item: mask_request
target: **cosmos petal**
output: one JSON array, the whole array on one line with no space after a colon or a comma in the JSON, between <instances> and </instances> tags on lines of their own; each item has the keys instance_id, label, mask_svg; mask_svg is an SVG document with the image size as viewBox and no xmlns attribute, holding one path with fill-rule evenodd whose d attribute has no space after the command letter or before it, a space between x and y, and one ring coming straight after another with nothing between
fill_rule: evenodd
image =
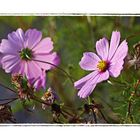
<instances>
[{"instance_id":1,"label":"cosmos petal","mask_svg":"<svg viewBox=\"0 0 140 140\"><path fill-rule=\"evenodd\" d=\"M20 47L16 45L13 44L13 43L6 39L2 39L2 41L0 47L0 52L4 54L10 54L17 55L17 53L20 49ZM14 50L14 51L13 52L13 50Z\"/></svg>"},{"instance_id":2,"label":"cosmos petal","mask_svg":"<svg viewBox=\"0 0 140 140\"><path fill-rule=\"evenodd\" d=\"M15 72L14 68L15 69L16 68L17 68L20 63L20 60L17 56L13 55L5 55L7 56L3 56L1 60L3 70L4 68L7 73L13 72L14 69L14 71Z\"/></svg>"},{"instance_id":3,"label":"cosmos petal","mask_svg":"<svg viewBox=\"0 0 140 140\"><path fill-rule=\"evenodd\" d=\"M89 85L83 86L83 88L78 92L78 96L81 98L85 98L89 96L95 88L96 86L96 84L92 84L94 85Z\"/></svg>"},{"instance_id":4,"label":"cosmos petal","mask_svg":"<svg viewBox=\"0 0 140 140\"><path fill-rule=\"evenodd\" d=\"M108 79L109 79L109 71L107 70L104 72L100 72L100 76L97 81L97 83L99 83Z\"/></svg>"},{"instance_id":5,"label":"cosmos petal","mask_svg":"<svg viewBox=\"0 0 140 140\"><path fill-rule=\"evenodd\" d=\"M33 49L33 47L35 47L40 41L42 37L42 33L39 31L35 29L29 29L25 32L26 42L26 48L27 46L31 49Z\"/></svg>"},{"instance_id":6,"label":"cosmos petal","mask_svg":"<svg viewBox=\"0 0 140 140\"><path fill-rule=\"evenodd\" d=\"M115 63L119 61L121 61L127 56L128 50L128 46L126 40L124 40L119 46L116 51L114 55L110 61L112 62L110 63Z\"/></svg>"},{"instance_id":7,"label":"cosmos petal","mask_svg":"<svg viewBox=\"0 0 140 140\"><path fill-rule=\"evenodd\" d=\"M96 42L96 50L98 54L102 60L107 60L108 56L109 46L108 40L105 38L104 38L100 39L100 40Z\"/></svg>"},{"instance_id":8,"label":"cosmos petal","mask_svg":"<svg viewBox=\"0 0 140 140\"><path fill-rule=\"evenodd\" d=\"M25 75L24 70L25 72L26 66L26 61L21 61L20 64L20 68L18 73L24 75Z\"/></svg>"},{"instance_id":9,"label":"cosmos petal","mask_svg":"<svg viewBox=\"0 0 140 140\"><path fill-rule=\"evenodd\" d=\"M8 40L16 46L18 46L20 48L24 48L25 42L25 36L23 30L19 28L19 30L18 28L15 32L14 30L13 32L8 34Z\"/></svg>"},{"instance_id":10,"label":"cosmos petal","mask_svg":"<svg viewBox=\"0 0 140 140\"><path fill-rule=\"evenodd\" d=\"M100 59L95 53L89 52L85 52L87 53L84 53L82 58L79 64L82 69L91 71L92 70L96 70L97 69L97 65L100 60Z\"/></svg>"},{"instance_id":11,"label":"cosmos petal","mask_svg":"<svg viewBox=\"0 0 140 140\"><path fill-rule=\"evenodd\" d=\"M118 77L120 75L121 71L123 68L124 61L122 60L120 61L115 61L117 62L111 65L110 64L109 73L112 77Z\"/></svg>"},{"instance_id":12,"label":"cosmos petal","mask_svg":"<svg viewBox=\"0 0 140 140\"><path fill-rule=\"evenodd\" d=\"M50 53L53 49L53 41L52 43L51 38L48 37L43 39L33 48L33 50L35 54L39 54L42 53L40 54L46 53Z\"/></svg>"},{"instance_id":13,"label":"cosmos petal","mask_svg":"<svg viewBox=\"0 0 140 140\"><path fill-rule=\"evenodd\" d=\"M82 78L74 83L74 87L77 89L81 89L85 84L87 81L93 77L94 77L99 73L97 71L93 71L93 72Z\"/></svg>"},{"instance_id":14,"label":"cosmos petal","mask_svg":"<svg viewBox=\"0 0 140 140\"><path fill-rule=\"evenodd\" d=\"M78 95L80 98L85 98L92 93L92 92L96 86L98 78L100 77L100 76L99 72L97 75L88 80L85 84L86 85L82 85L84 86L79 90Z\"/></svg>"},{"instance_id":15,"label":"cosmos petal","mask_svg":"<svg viewBox=\"0 0 140 140\"><path fill-rule=\"evenodd\" d=\"M83 86L78 93L78 96L80 96L80 98L85 98L91 94L95 87L96 87L97 83L99 83L108 79L109 77L109 72L107 71L102 73L97 72L99 73L95 76L94 76L88 80L85 84L84 86L83 84Z\"/></svg>"},{"instance_id":16,"label":"cosmos petal","mask_svg":"<svg viewBox=\"0 0 140 140\"><path fill-rule=\"evenodd\" d=\"M120 42L120 32L115 31L113 32L112 33L110 45L109 53L108 60L111 60L117 49Z\"/></svg>"},{"instance_id":17,"label":"cosmos petal","mask_svg":"<svg viewBox=\"0 0 140 140\"><path fill-rule=\"evenodd\" d=\"M28 63L28 61L24 64L26 64L25 69L26 67L25 71L27 78L30 79L35 78L35 79L39 77L40 77L41 73L42 75L42 70L41 69L36 62L32 61L29 61Z\"/></svg>"},{"instance_id":18,"label":"cosmos petal","mask_svg":"<svg viewBox=\"0 0 140 140\"><path fill-rule=\"evenodd\" d=\"M25 40L25 38L23 30L20 28L16 30L16 34L20 41L21 42L24 44Z\"/></svg>"},{"instance_id":19,"label":"cosmos petal","mask_svg":"<svg viewBox=\"0 0 140 140\"><path fill-rule=\"evenodd\" d=\"M122 68L123 70L124 59L127 55L128 51L128 48L126 40L124 40L120 45L116 51L114 55L110 61L110 65L109 70L111 76L114 77L118 77L120 75Z\"/></svg>"},{"instance_id":20,"label":"cosmos petal","mask_svg":"<svg viewBox=\"0 0 140 140\"><path fill-rule=\"evenodd\" d=\"M35 80L34 84L34 88L37 90L41 89L39 88L44 88L45 90L46 86L46 75L45 71L42 71L42 73L39 78Z\"/></svg>"},{"instance_id":21,"label":"cosmos petal","mask_svg":"<svg viewBox=\"0 0 140 140\"><path fill-rule=\"evenodd\" d=\"M41 62L37 62L36 60L36 62L42 69L49 70L55 67L56 66L50 65L52 64L57 65L59 64L59 58L56 52L52 52L54 53L44 54L36 54L34 59L37 60L44 61L50 63L52 63L50 64L49 64Z\"/></svg>"}]
</instances>

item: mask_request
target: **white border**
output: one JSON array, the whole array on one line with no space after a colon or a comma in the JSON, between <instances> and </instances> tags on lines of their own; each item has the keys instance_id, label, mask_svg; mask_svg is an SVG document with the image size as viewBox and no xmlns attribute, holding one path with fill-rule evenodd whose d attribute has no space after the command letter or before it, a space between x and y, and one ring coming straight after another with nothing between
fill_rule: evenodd
<instances>
[{"instance_id":1,"label":"white border","mask_svg":"<svg viewBox=\"0 0 140 140\"><path fill-rule=\"evenodd\" d=\"M111 140L122 140L120 139L129 140L138 139L139 133L139 127L132 127L134 128L128 127L87 127L41 127L37 126L39 127L5 127L1 129L0 130L1 134L0 135L2 140L4 139L9 140L18 140L16 139L25 140L29 139L34 140L44 140L48 139L55 140L94 140L106 140L104 139Z\"/></svg>"},{"instance_id":2,"label":"white border","mask_svg":"<svg viewBox=\"0 0 140 140\"><path fill-rule=\"evenodd\" d=\"M118 15L125 16L139 16L140 11L140 7L139 0L82 0L28 0L0 0L0 15L3 16L41 16L81 16L86 15L109 16L120 16ZM59 140L57 139L65 140L69 139L80 140L98 139L105 140L103 139L112 140L124 139L128 140L137 139L139 136L139 125L137 124L130 125L112 124L100 124L96 125L76 124L59 125L53 124L0 124L0 139L3 140L7 139L22 140L28 139L39 140L52 139Z\"/></svg>"},{"instance_id":3,"label":"white border","mask_svg":"<svg viewBox=\"0 0 140 140\"><path fill-rule=\"evenodd\" d=\"M114 14L118 14L122 13L127 14L136 14L140 13L139 6L139 0L0 0L0 13L43 13L58 13L62 14L67 13L71 13L92 14L105 13Z\"/></svg>"}]
</instances>

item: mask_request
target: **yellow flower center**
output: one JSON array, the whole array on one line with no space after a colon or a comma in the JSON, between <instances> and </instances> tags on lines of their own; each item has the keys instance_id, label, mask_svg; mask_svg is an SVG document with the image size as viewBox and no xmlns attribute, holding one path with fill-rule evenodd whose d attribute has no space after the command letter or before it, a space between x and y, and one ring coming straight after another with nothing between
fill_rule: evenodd
<instances>
[{"instance_id":1,"label":"yellow flower center","mask_svg":"<svg viewBox=\"0 0 140 140\"><path fill-rule=\"evenodd\" d=\"M106 70L108 67L108 63L107 62L102 60L101 62L100 60L97 66L98 69L102 72L106 71Z\"/></svg>"}]
</instances>

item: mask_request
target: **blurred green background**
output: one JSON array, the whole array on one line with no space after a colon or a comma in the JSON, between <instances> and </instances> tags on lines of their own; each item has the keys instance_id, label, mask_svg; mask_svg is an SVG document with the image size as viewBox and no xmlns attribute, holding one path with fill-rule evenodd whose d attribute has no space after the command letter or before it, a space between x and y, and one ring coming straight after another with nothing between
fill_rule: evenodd
<instances>
[{"instance_id":1,"label":"blurred green background","mask_svg":"<svg viewBox=\"0 0 140 140\"><path fill-rule=\"evenodd\" d=\"M89 73L80 68L79 63L80 59L82 58L83 52L91 51L95 52L95 47L96 41L105 36L110 40L111 35L113 31L117 30L121 32L121 38L122 40L135 33L140 31L140 17L110 16L0 16L0 39L7 38L7 34L18 28L21 28L25 31L30 28L35 28L43 32L43 37L50 36L54 43L54 49L60 55L61 61L60 67L69 73L75 80L75 81ZM94 98L95 102L102 104L104 108L103 109L104 114L106 115L110 123L130 123L129 120L125 120L127 109L127 100L129 97L129 93L124 94L124 88L121 88L121 86L113 86L106 82L104 82L97 85L91 96ZM78 108L82 108L83 104L87 102L87 99L82 100L77 97L77 92L74 88L70 81L62 72L56 69L48 73L47 80L47 87L51 86L56 92L59 97L59 101L57 102L64 104L72 113L76 113ZM47 123L51 122L52 116L51 118L50 108L46 111L42 111L40 105L36 103L30 103L30 107L34 107L34 104L36 109L31 113L23 109L23 108L20 102L16 102L12 104L12 108L18 123ZM115 80L127 81L133 84L134 81L139 78L139 74L136 74L133 70L122 72L122 76L119 77ZM13 88L10 82L10 75L5 74L5 73L2 69L0 72L0 81L5 84ZM140 109L138 101L134 110L133 109L133 114L135 117L133 123L140 123ZM140 35L132 39L128 40L129 46L129 52L133 54L133 50L132 46L140 40ZM3 97L10 97L15 95L1 87L0 90L1 91L0 96ZM43 93L37 93L41 95Z\"/></svg>"}]
</instances>

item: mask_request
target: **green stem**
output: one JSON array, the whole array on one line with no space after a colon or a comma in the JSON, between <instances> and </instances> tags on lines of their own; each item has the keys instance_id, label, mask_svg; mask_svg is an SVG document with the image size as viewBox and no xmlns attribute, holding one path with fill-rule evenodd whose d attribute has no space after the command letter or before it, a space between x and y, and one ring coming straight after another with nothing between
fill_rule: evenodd
<instances>
[{"instance_id":1,"label":"green stem","mask_svg":"<svg viewBox=\"0 0 140 140\"><path fill-rule=\"evenodd\" d=\"M72 77L64 70L60 67L56 65L49 62L44 61L35 59L33 59L31 60L39 62L49 64L57 68L63 72L63 74L64 72L66 76L71 80L71 81L73 85L74 81Z\"/></svg>"},{"instance_id":2,"label":"green stem","mask_svg":"<svg viewBox=\"0 0 140 140\"><path fill-rule=\"evenodd\" d=\"M131 113L132 107L132 97L131 95L128 101L128 108L126 114L126 119L128 119L129 118L132 124L133 122L133 118Z\"/></svg>"},{"instance_id":3,"label":"green stem","mask_svg":"<svg viewBox=\"0 0 140 140\"><path fill-rule=\"evenodd\" d=\"M88 103L90 106L91 102L92 104L90 96L88 96Z\"/></svg>"},{"instance_id":4,"label":"green stem","mask_svg":"<svg viewBox=\"0 0 140 140\"><path fill-rule=\"evenodd\" d=\"M30 96L31 99L43 104L50 106L50 104L46 103L46 102L39 98L34 95Z\"/></svg>"}]
</instances>

